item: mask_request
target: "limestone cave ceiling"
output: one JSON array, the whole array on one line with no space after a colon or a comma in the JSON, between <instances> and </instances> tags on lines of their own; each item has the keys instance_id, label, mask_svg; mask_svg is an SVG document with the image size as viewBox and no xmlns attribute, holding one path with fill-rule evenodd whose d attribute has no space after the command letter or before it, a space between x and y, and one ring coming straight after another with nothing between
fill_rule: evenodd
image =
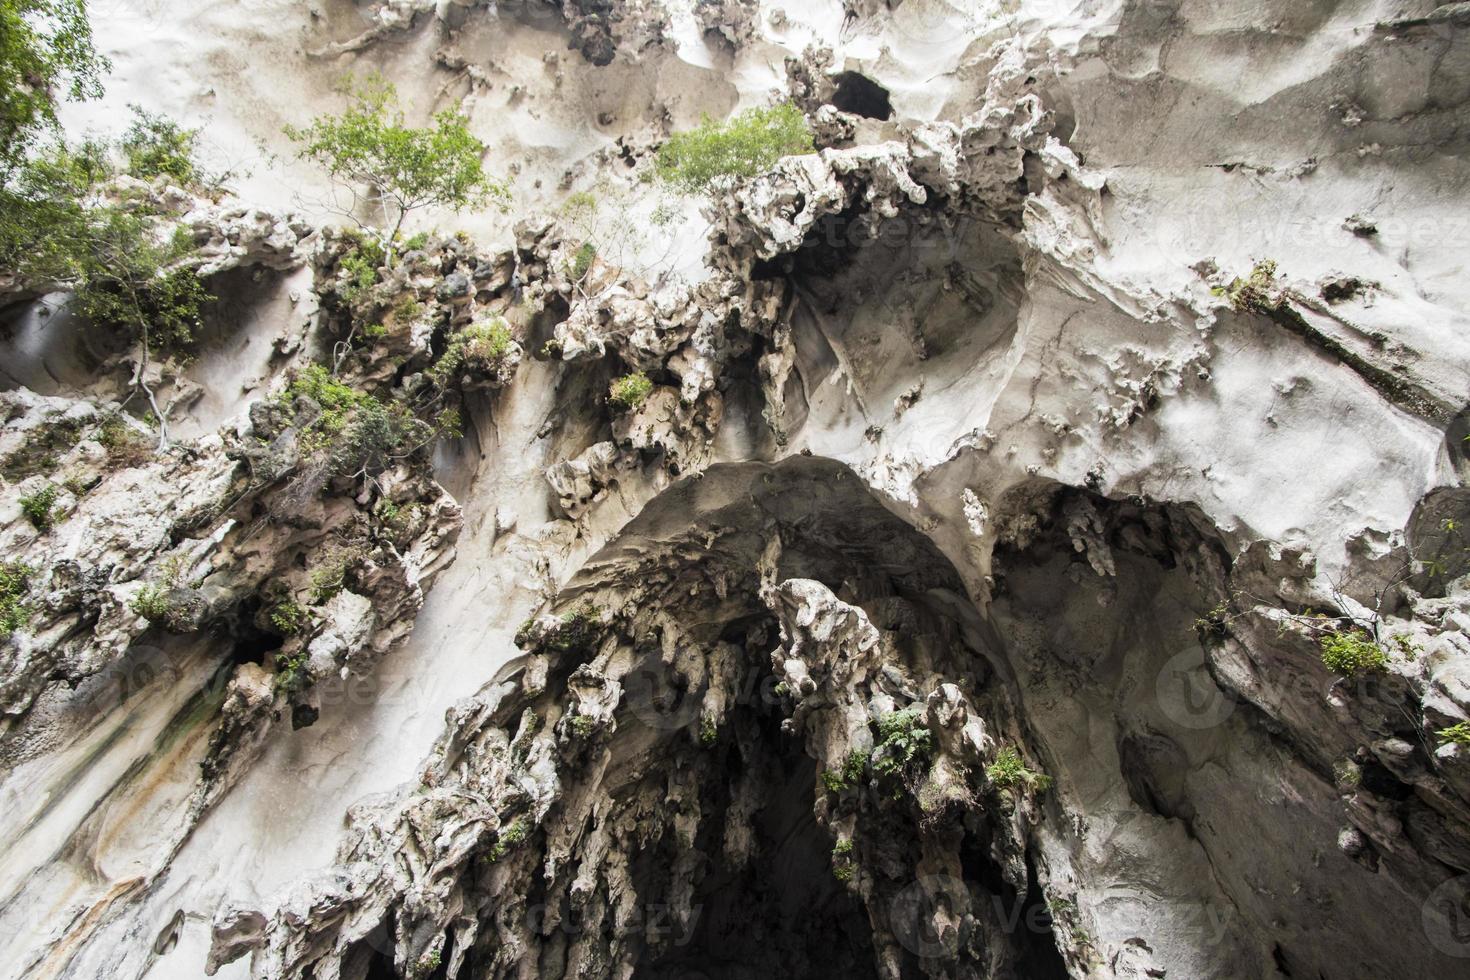
<instances>
[{"instance_id":1,"label":"limestone cave ceiling","mask_svg":"<svg viewBox=\"0 0 1470 980\"><path fill-rule=\"evenodd\" d=\"M1465 310L1470 4L1429 0L1018 0L339 0L317 5L0 0L30 25L87 23L107 73L0 156L0 614L0 977L303 980L822 980L1381 978L1470 975L1470 319ZM329 144L346 118L353 140L385 138L395 174ZM408 172L440 189L422 200L403 188ZM403 152L436 126L432 153Z\"/></svg>"}]
</instances>

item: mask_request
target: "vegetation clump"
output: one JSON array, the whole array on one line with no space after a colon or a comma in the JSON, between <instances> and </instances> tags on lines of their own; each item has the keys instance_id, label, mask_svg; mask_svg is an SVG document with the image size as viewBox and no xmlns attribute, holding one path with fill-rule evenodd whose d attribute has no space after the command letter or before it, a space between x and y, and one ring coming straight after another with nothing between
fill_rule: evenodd
<instances>
[{"instance_id":1,"label":"vegetation clump","mask_svg":"<svg viewBox=\"0 0 1470 980\"><path fill-rule=\"evenodd\" d=\"M120 147L128 161L127 172L133 176L148 182L163 175L184 188L196 184L201 176L195 159L198 146L199 130L185 128L165 116L148 112L139 106L133 105L134 120L120 142Z\"/></svg>"},{"instance_id":2,"label":"vegetation clump","mask_svg":"<svg viewBox=\"0 0 1470 980\"><path fill-rule=\"evenodd\" d=\"M276 631L285 636L290 636L301 632L309 622L309 617L305 609L293 600L286 600L276 605L270 614L269 620L272 626Z\"/></svg>"},{"instance_id":3,"label":"vegetation clump","mask_svg":"<svg viewBox=\"0 0 1470 980\"><path fill-rule=\"evenodd\" d=\"M96 441L106 449L109 463L120 468L129 468L141 465L152 457L150 442L122 419L119 414L111 414L98 427Z\"/></svg>"},{"instance_id":4,"label":"vegetation clump","mask_svg":"<svg viewBox=\"0 0 1470 980\"><path fill-rule=\"evenodd\" d=\"M1387 667L1387 654L1366 633L1359 629L1333 630L1323 636L1319 642L1323 664L1336 673L1351 678L1364 674L1381 672Z\"/></svg>"},{"instance_id":5,"label":"vegetation clump","mask_svg":"<svg viewBox=\"0 0 1470 980\"><path fill-rule=\"evenodd\" d=\"M388 259L383 245L375 239L356 234L349 233L348 237L352 244L338 259L338 268L341 275L341 282L337 290L342 299L351 306L361 299L378 283L381 269Z\"/></svg>"},{"instance_id":6,"label":"vegetation clump","mask_svg":"<svg viewBox=\"0 0 1470 980\"><path fill-rule=\"evenodd\" d=\"M828 769L823 771L821 778L824 786L829 792L838 793L861 782L866 771L869 756L860 749L853 749L848 754L839 769Z\"/></svg>"},{"instance_id":7,"label":"vegetation clump","mask_svg":"<svg viewBox=\"0 0 1470 980\"><path fill-rule=\"evenodd\" d=\"M99 97L102 93L101 77L110 69L109 62L95 51L84 0L0 0L0 178L6 175L23 160L28 149L43 132L57 129L57 93L73 101Z\"/></svg>"},{"instance_id":8,"label":"vegetation clump","mask_svg":"<svg viewBox=\"0 0 1470 980\"><path fill-rule=\"evenodd\" d=\"M305 650L298 650L281 655L276 658L274 683L277 688L289 694L295 694L305 688L309 679L306 669L308 658Z\"/></svg>"},{"instance_id":9,"label":"vegetation clump","mask_svg":"<svg viewBox=\"0 0 1470 980\"><path fill-rule=\"evenodd\" d=\"M814 148L812 133L800 109L788 102L768 108L750 108L722 124L707 117L696 129L673 135L660 149L656 162L656 175L681 190L691 193L706 193L717 181L752 177L769 170L781 157L811 153Z\"/></svg>"},{"instance_id":10,"label":"vegetation clump","mask_svg":"<svg viewBox=\"0 0 1470 980\"><path fill-rule=\"evenodd\" d=\"M286 134L300 146L300 156L321 164L332 178L345 184L370 187L386 209L390 228L382 238L388 266L392 264L399 232L408 214L425 207L446 207L456 211L509 197L507 190L484 172L481 160L486 147L468 131L467 119L453 109L435 113L431 127L418 128L408 126L394 86L376 73L359 82L349 77L345 82L350 104L343 114L318 116L307 128L286 127Z\"/></svg>"},{"instance_id":11,"label":"vegetation clump","mask_svg":"<svg viewBox=\"0 0 1470 980\"><path fill-rule=\"evenodd\" d=\"M113 203L97 189L113 172L108 144L90 140L73 149L60 142L29 157L0 190L0 265L26 281L72 292L71 308L91 323L141 341L148 352L164 356L186 357L201 325L203 309L214 298L186 261L196 250L191 233L158 215L146 202ZM170 160L180 149L151 147L135 135L133 151L141 160L156 151L161 162L149 163L181 170L185 164ZM198 172L189 160L190 173Z\"/></svg>"},{"instance_id":12,"label":"vegetation clump","mask_svg":"<svg viewBox=\"0 0 1470 980\"><path fill-rule=\"evenodd\" d=\"M842 838L833 847L832 854L833 874L838 881L845 882L851 881L855 875L856 869L856 863L853 856L854 850L853 841L849 838Z\"/></svg>"},{"instance_id":13,"label":"vegetation clump","mask_svg":"<svg viewBox=\"0 0 1470 980\"><path fill-rule=\"evenodd\" d=\"M169 610L167 595L170 587L154 583L146 585L133 596L129 604L131 610L136 614L153 623L163 622Z\"/></svg>"},{"instance_id":14,"label":"vegetation clump","mask_svg":"<svg viewBox=\"0 0 1470 980\"><path fill-rule=\"evenodd\" d=\"M363 550L359 547L337 547L328 551L309 575L309 603L314 606L324 605L344 589L349 572L364 557Z\"/></svg>"},{"instance_id":15,"label":"vegetation clump","mask_svg":"<svg viewBox=\"0 0 1470 980\"><path fill-rule=\"evenodd\" d=\"M921 721L922 709L918 706L912 706L885 716L878 721L878 743L871 758L873 770L880 778L911 776L915 768L927 762L933 751L933 735Z\"/></svg>"},{"instance_id":16,"label":"vegetation clump","mask_svg":"<svg viewBox=\"0 0 1470 980\"><path fill-rule=\"evenodd\" d=\"M386 402L342 382L321 365L311 365L297 375L282 393L281 402L294 413L299 399L304 399L316 406L318 414L305 420L300 438L304 449L323 458L329 472L339 475L371 474L388 468L427 446L442 432L442 427L422 422L404 403Z\"/></svg>"},{"instance_id":17,"label":"vegetation clump","mask_svg":"<svg viewBox=\"0 0 1470 980\"><path fill-rule=\"evenodd\" d=\"M24 601L29 589L32 569L24 563L16 561L0 561L0 639L6 638L29 622L31 613L30 607Z\"/></svg>"},{"instance_id":18,"label":"vegetation clump","mask_svg":"<svg viewBox=\"0 0 1470 980\"><path fill-rule=\"evenodd\" d=\"M640 405L652 391L654 385L644 372L639 371L619 378L610 386L609 403L616 411L628 411Z\"/></svg>"},{"instance_id":19,"label":"vegetation clump","mask_svg":"<svg viewBox=\"0 0 1470 980\"><path fill-rule=\"evenodd\" d=\"M509 825L500 830L497 840L490 848L486 856L488 862L495 863L503 859L510 849L524 842L529 837L529 827L524 818L518 818Z\"/></svg>"},{"instance_id":20,"label":"vegetation clump","mask_svg":"<svg viewBox=\"0 0 1470 980\"><path fill-rule=\"evenodd\" d=\"M986 775L991 784L1001 789L1010 789L1022 787L1029 791L1043 791L1051 785L1051 778L1029 769L1016 749L1008 747L998 753L995 761L986 767Z\"/></svg>"},{"instance_id":21,"label":"vegetation clump","mask_svg":"<svg viewBox=\"0 0 1470 980\"><path fill-rule=\"evenodd\" d=\"M160 573L133 596L129 603L130 610L153 624L162 625L175 632L187 632L195 626L190 620L190 605L179 591L183 584L184 572L184 562L176 556L168 559L164 562Z\"/></svg>"},{"instance_id":22,"label":"vegetation clump","mask_svg":"<svg viewBox=\"0 0 1470 980\"><path fill-rule=\"evenodd\" d=\"M597 248L590 242L586 242L578 249L568 270L571 279L576 282L581 282L589 272L597 256Z\"/></svg>"},{"instance_id":23,"label":"vegetation clump","mask_svg":"<svg viewBox=\"0 0 1470 980\"><path fill-rule=\"evenodd\" d=\"M588 650L595 641L601 632L601 610L587 603L578 609L563 615L557 627L548 634L545 645L555 652L572 653Z\"/></svg>"},{"instance_id":24,"label":"vegetation clump","mask_svg":"<svg viewBox=\"0 0 1470 980\"><path fill-rule=\"evenodd\" d=\"M1441 745L1456 744L1470 746L1470 723L1460 722L1455 725L1436 731Z\"/></svg>"},{"instance_id":25,"label":"vegetation clump","mask_svg":"<svg viewBox=\"0 0 1470 980\"><path fill-rule=\"evenodd\" d=\"M1281 300L1273 296L1278 265L1273 259L1257 262L1248 278L1235 278L1228 287L1215 290L1216 294L1225 296L1236 312L1267 313L1279 308Z\"/></svg>"},{"instance_id":26,"label":"vegetation clump","mask_svg":"<svg viewBox=\"0 0 1470 980\"><path fill-rule=\"evenodd\" d=\"M479 322L452 336L443 354L429 371L433 380L442 387L448 387L462 371L471 371L475 373L496 374L503 367L512 350L514 342L509 326L503 318L496 317L487 321Z\"/></svg>"},{"instance_id":27,"label":"vegetation clump","mask_svg":"<svg viewBox=\"0 0 1470 980\"><path fill-rule=\"evenodd\" d=\"M54 506L59 491L55 484L46 484L33 493L21 497L19 502L24 515L37 530L44 533L52 528L55 522Z\"/></svg>"}]
</instances>

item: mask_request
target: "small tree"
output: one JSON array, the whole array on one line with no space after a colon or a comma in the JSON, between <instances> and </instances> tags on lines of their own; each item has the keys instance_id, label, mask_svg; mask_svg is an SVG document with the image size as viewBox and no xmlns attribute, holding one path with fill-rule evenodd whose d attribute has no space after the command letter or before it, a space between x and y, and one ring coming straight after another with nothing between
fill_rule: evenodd
<instances>
[{"instance_id":1,"label":"small tree","mask_svg":"<svg viewBox=\"0 0 1470 980\"><path fill-rule=\"evenodd\" d=\"M133 123L120 141L120 146L128 161L127 172L137 178L150 181L163 174L181 186L188 187L199 180L200 174L195 160L200 130L187 129L165 116L148 112L138 105L130 105L134 115Z\"/></svg>"},{"instance_id":2,"label":"small tree","mask_svg":"<svg viewBox=\"0 0 1470 980\"><path fill-rule=\"evenodd\" d=\"M481 160L486 147L468 131L466 118L451 109L434 114L432 128L408 127L393 85L375 74L359 85L349 82L350 107L339 116L318 116L308 128L286 127L286 134L301 146L300 157L321 163L335 181L371 187L382 202L391 227L386 237L387 260L391 265L395 240L408 214L424 207L446 206L456 211L509 197L506 188L485 174Z\"/></svg>"},{"instance_id":3,"label":"small tree","mask_svg":"<svg viewBox=\"0 0 1470 980\"><path fill-rule=\"evenodd\" d=\"M195 339L205 305L214 299L188 262L196 247L189 230L152 210L146 202L118 203L110 197L104 182L115 174L111 158L122 153L130 169L199 177L192 158L193 136L165 119L138 111L136 124L120 142L89 140L73 148L60 141L31 153L0 190L0 268L39 288L71 290L73 310L94 324L123 334L141 347L132 384L148 398L159 423L160 449L168 447L167 424L146 381L149 356L185 355Z\"/></svg>"},{"instance_id":4,"label":"small tree","mask_svg":"<svg viewBox=\"0 0 1470 980\"><path fill-rule=\"evenodd\" d=\"M102 93L101 77L111 65L95 52L84 0L0 0L0 178L5 178L21 162L36 136L44 130L55 130L57 92L59 88L71 99L95 98Z\"/></svg>"},{"instance_id":5,"label":"small tree","mask_svg":"<svg viewBox=\"0 0 1470 980\"><path fill-rule=\"evenodd\" d=\"M657 175L684 191L694 193L706 193L720 178L750 178L768 170L784 156L811 153L814 148L812 134L800 109L788 102L773 107L750 109L723 123L718 123L707 117L697 129L673 135L660 149L656 163Z\"/></svg>"}]
</instances>

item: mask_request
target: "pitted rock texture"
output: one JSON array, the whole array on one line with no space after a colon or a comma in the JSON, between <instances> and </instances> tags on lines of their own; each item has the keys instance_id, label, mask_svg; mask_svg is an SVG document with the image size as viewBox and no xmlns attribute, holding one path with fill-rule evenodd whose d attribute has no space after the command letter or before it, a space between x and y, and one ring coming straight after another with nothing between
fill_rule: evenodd
<instances>
[{"instance_id":1,"label":"pitted rock texture","mask_svg":"<svg viewBox=\"0 0 1470 980\"><path fill-rule=\"evenodd\" d=\"M0 446L0 544L22 563L27 621L0 650L0 790L16 839L0 850L0 938L7 976L360 980L371 978L1166 978L1459 976L1470 957L1460 926L1470 883L1470 322L1465 313L1467 5L1419 0L1304 3L556 0L188 11L164 4L250 54L260 79L187 42L169 65L241 135L279 140L257 83L327 99L343 68L382 67L422 114L457 105L514 191L509 213L427 216L413 248L361 281L362 239L298 194L201 201L161 184L144 188L201 246L199 270L255 315L228 319L192 366L150 363L146 377L178 438L167 438L133 401L137 352L100 351L30 307L37 284L6 285L14 372ZM817 149L687 200L654 179L654 156L669 133L779 98L805 112ZM302 382L311 364L398 413L414 451L341 470L343 395ZM114 60L134 86L163 54L133 28ZM20 505L50 485L53 522L42 531ZM626 405L612 387L640 372L649 393ZM189 426L207 400L228 423Z\"/></svg>"}]
</instances>

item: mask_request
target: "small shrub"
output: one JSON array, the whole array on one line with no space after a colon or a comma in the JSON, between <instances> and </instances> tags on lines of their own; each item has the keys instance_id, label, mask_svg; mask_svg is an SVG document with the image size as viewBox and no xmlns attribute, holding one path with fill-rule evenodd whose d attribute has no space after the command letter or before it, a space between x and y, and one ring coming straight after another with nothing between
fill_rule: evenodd
<instances>
[{"instance_id":1,"label":"small shrub","mask_svg":"<svg viewBox=\"0 0 1470 980\"><path fill-rule=\"evenodd\" d=\"M308 621L306 610L294 601L288 600L278 604L272 611L269 618L272 627L284 636L294 635L300 632L306 625Z\"/></svg>"},{"instance_id":2,"label":"small shrub","mask_svg":"<svg viewBox=\"0 0 1470 980\"><path fill-rule=\"evenodd\" d=\"M911 773L913 768L926 762L933 751L932 733L920 722L921 708L914 706L884 716L878 722L878 744L872 756L874 773L883 778L903 776Z\"/></svg>"},{"instance_id":3,"label":"small shrub","mask_svg":"<svg viewBox=\"0 0 1470 980\"><path fill-rule=\"evenodd\" d=\"M331 600L345 588L348 573L364 557L361 547L333 548L327 552L309 576L309 601L311 605L320 606Z\"/></svg>"},{"instance_id":4,"label":"small shrub","mask_svg":"<svg viewBox=\"0 0 1470 980\"><path fill-rule=\"evenodd\" d=\"M573 261L569 269L569 276L576 282L582 281L588 273L597 257L597 249L590 241L582 245L575 254Z\"/></svg>"},{"instance_id":5,"label":"small shrub","mask_svg":"<svg viewBox=\"0 0 1470 980\"><path fill-rule=\"evenodd\" d=\"M1280 299L1273 297L1277 268L1277 262L1270 260L1257 262L1248 278L1235 278L1228 287L1215 289L1216 295L1225 295L1234 311L1264 313L1271 312L1280 306Z\"/></svg>"},{"instance_id":6,"label":"small shrub","mask_svg":"<svg viewBox=\"0 0 1470 980\"><path fill-rule=\"evenodd\" d=\"M419 232L406 240L403 244L403 250L406 252L423 250L427 246L430 236L428 232Z\"/></svg>"},{"instance_id":7,"label":"small shrub","mask_svg":"<svg viewBox=\"0 0 1470 980\"><path fill-rule=\"evenodd\" d=\"M789 103L767 108L750 109L723 123L718 123L706 117L697 129L673 135L658 152L656 174L683 191L694 193L708 192L717 180L748 178L769 170L781 157L809 153L814 149L812 134L800 109Z\"/></svg>"},{"instance_id":8,"label":"small shrub","mask_svg":"<svg viewBox=\"0 0 1470 980\"><path fill-rule=\"evenodd\" d=\"M581 191L572 194L566 199L561 208L562 213L570 217L583 218L597 211L599 204L598 196L590 191Z\"/></svg>"},{"instance_id":9,"label":"small shrub","mask_svg":"<svg viewBox=\"0 0 1470 980\"><path fill-rule=\"evenodd\" d=\"M175 555L165 560L152 580L137 592L130 601L129 605L133 612L155 624L160 624L179 632L183 632L191 628L188 620L187 609L181 606L176 607L170 595L183 584L185 568L183 559Z\"/></svg>"},{"instance_id":10,"label":"small shrub","mask_svg":"<svg viewBox=\"0 0 1470 980\"><path fill-rule=\"evenodd\" d=\"M856 866L853 856L854 848L853 841L849 838L842 838L834 846L832 852L833 873L838 881L846 882L852 880L855 874Z\"/></svg>"},{"instance_id":11,"label":"small shrub","mask_svg":"<svg viewBox=\"0 0 1470 980\"><path fill-rule=\"evenodd\" d=\"M169 587L157 584L150 584L145 586L134 595L129 604L131 611L152 623L164 622L170 609L167 599Z\"/></svg>"},{"instance_id":12,"label":"small shrub","mask_svg":"<svg viewBox=\"0 0 1470 980\"><path fill-rule=\"evenodd\" d=\"M454 109L435 113L432 128L408 127L394 87L379 74L358 82L350 77L345 81L351 105L339 116L318 116L308 128L286 127L286 135L300 145L300 156L320 163L334 180L350 186L373 186L384 205L397 211L394 223L384 240L393 243L409 212L427 207L447 207L455 211L509 198L507 189L484 173L482 159L486 147L468 131L468 120Z\"/></svg>"},{"instance_id":13,"label":"small shrub","mask_svg":"<svg viewBox=\"0 0 1470 980\"><path fill-rule=\"evenodd\" d=\"M865 774L869 756L860 749L853 749L846 756L840 769L823 771L821 778L828 791L836 793L861 782Z\"/></svg>"},{"instance_id":14,"label":"small shrub","mask_svg":"<svg viewBox=\"0 0 1470 980\"><path fill-rule=\"evenodd\" d=\"M500 831L496 842L492 845L487 854L487 860L493 863L500 861L510 849L524 842L529 837L529 828L524 818L519 818Z\"/></svg>"},{"instance_id":15,"label":"small shrub","mask_svg":"<svg viewBox=\"0 0 1470 980\"><path fill-rule=\"evenodd\" d=\"M1229 609L1226 602L1222 602L1201 617L1195 620L1193 627L1202 640L1211 637L1223 637L1228 635Z\"/></svg>"},{"instance_id":16,"label":"small shrub","mask_svg":"<svg viewBox=\"0 0 1470 980\"><path fill-rule=\"evenodd\" d=\"M379 271L386 261L386 254L382 245L374 239L358 236L353 247L338 259L338 268L342 275L342 281L338 288L339 295L349 305L358 302L379 280Z\"/></svg>"},{"instance_id":17,"label":"small shrub","mask_svg":"<svg viewBox=\"0 0 1470 980\"><path fill-rule=\"evenodd\" d=\"M569 726L572 733L575 737L584 740L590 738L596 731L598 726L596 720L590 716L578 714L570 719Z\"/></svg>"},{"instance_id":18,"label":"small shrub","mask_svg":"<svg viewBox=\"0 0 1470 980\"><path fill-rule=\"evenodd\" d=\"M1333 631L1320 639L1321 658L1324 665L1334 672L1350 678L1366 673L1382 672L1387 667L1387 657L1383 650L1363 631L1356 629Z\"/></svg>"},{"instance_id":19,"label":"small shrub","mask_svg":"<svg viewBox=\"0 0 1470 980\"><path fill-rule=\"evenodd\" d=\"M31 610L24 600L29 590L32 569L23 563L14 561L0 561L0 638L5 638L26 625L30 620Z\"/></svg>"},{"instance_id":20,"label":"small shrub","mask_svg":"<svg viewBox=\"0 0 1470 980\"><path fill-rule=\"evenodd\" d=\"M438 969L442 961L442 951L437 949L429 953L420 960L414 972L414 977L424 977Z\"/></svg>"},{"instance_id":21,"label":"small shrub","mask_svg":"<svg viewBox=\"0 0 1470 980\"><path fill-rule=\"evenodd\" d=\"M1021 787L1034 791L1043 791L1051 785L1050 777L1034 772L1027 767L1017 750L1007 747L997 755L995 762L986 767L986 775L992 785L1002 789Z\"/></svg>"},{"instance_id":22,"label":"small shrub","mask_svg":"<svg viewBox=\"0 0 1470 980\"><path fill-rule=\"evenodd\" d=\"M197 150L199 130L186 129L164 116L147 112L138 105L131 105L133 122L123 137L120 146L128 161L127 173L147 182L164 175L180 186L188 187L199 182L200 175L194 159Z\"/></svg>"},{"instance_id":23,"label":"small shrub","mask_svg":"<svg viewBox=\"0 0 1470 980\"><path fill-rule=\"evenodd\" d=\"M89 210L69 237L67 247L74 251L66 260L62 277L74 286L73 310L95 325L121 331L145 341L149 351L164 357L186 357L202 327L204 307L215 299L192 268L168 268L193 250L193 244L176 238L158 243L149 216L115 207L100 207Z\"/></svg>"},{"instance_id":24,"label":"small shrub","mask_svg":"<svg viewBox=\"0 0 1470 980\"><path fill-rule=\"evenodd\" d=\"M643 372L638 371L618 379L610 387L609 403L615 410L624 411L631 410L643 402L653 390L653 383Z\"/></svg>"},{"instance_id":25,"label":"small shrub","mask_svg":"<svg viewBox=\"0 0 1470 980\"><path fill-rule=\"evenodd\" d=\"M277 657L274 683L277 688L289 694L294 695L306 687L309 677L305 669L308 661L307 654L303 649Z\"/></svg>"},{"instance_id":26,"label":"small shrub","mask_svg":"<svg viewBox=\"0 0 1470 980\"><path fill-rule=\"evenodd\" d=\"M707 717L702 719L700 731L700 743L706 747L713 746L718 740L718 729L716 724L712 718Z\"/></svg>"},{"instance_id":27,"label":"small shrub","mask_svg":"<svg viewBox=\"0 0 1470 980\"><path fill-rule=\"evenodd\" d=\"M306 451L324 453L329 457L331 471L340 475L380 471L428 444L436 433L434 428L419 420L400 402L387 403L341 382L320 365L311 365L301 372L282 393L281 400L284 406L294 411L296 399L304 398L316 404L322 411L302 430L301 439Z\"/></svg>"},{"instance_id":28,"label":"small shrub","mask_svg":"<svg viewBox=\"0 0 1470 980\"><path fill-rule=\"evenodd\" d=\"M338 380L324 366L313 364L301 371L289 384L282 395L283 405L293 409L297 398L307 398L321 408L321 414L311 425L323 443L341 434L346 427L353 411L372 397Z\"/></svg>"},{"instance_id":29,"label":"small shrub","mask_svg":"<svg viewBox=\"0 0 1470 980\"><path fill-rule=\"evenodd\" d=\"M1457 744L1470 746L1470 723L1462 722L1453 726L1440 730L1436 733L1440 740L1441 745L1450 744Z\"/></svg>"},{"instance_id":30,"label":"small shrub","mask_svg":"<svg viewBox=\"0 0 1470 980\"><path fill-rule=\"evenodd\" d=\"M58 488L53 484L47 484L32 494L20 497L20 504L23 513L37 530L44 533L52 528L55 522L54 506L58 493Z\"/></svg>"},{"instance_id":31,"label":"small shrub","mask_svg":"<svg viewBox=\"0 0 1470 980\"><path fill-rule=\"evenodd\" d=\"M441 387L448 387L462 370L488 374L496 373L512 350L513 340L509 325L499 317L474 324L451 337L444 353L430 370L430 377Z\"/></svg>"}]
</instances>

